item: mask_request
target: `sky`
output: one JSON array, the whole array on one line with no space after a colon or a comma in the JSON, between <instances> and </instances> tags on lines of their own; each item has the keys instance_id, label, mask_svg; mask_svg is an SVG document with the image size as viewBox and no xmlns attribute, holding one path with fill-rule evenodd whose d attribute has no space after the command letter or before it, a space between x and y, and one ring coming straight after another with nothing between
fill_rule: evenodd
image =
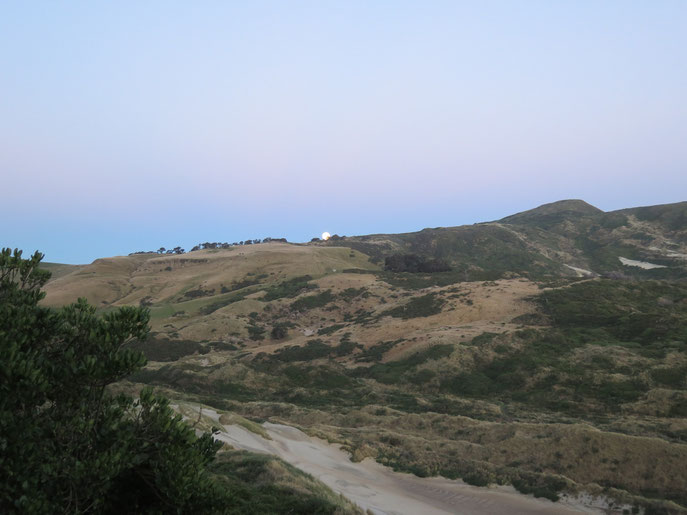
<instances>
[{"instance_id":1,"label":"sky","mask_svg":"<svg viewBox=\"0 0 687 515\"><path fill-rule=\"evenodd\" d=\"M101 257L209 241L230 242L271 236L306 242L325 231L342 235L403 232L488 221L559 199L580 198L604 210L687 201L687 1L556 1L546 0L402 1L182 1L56 2L0 2L0 195L3 205L0 245L44 252L48 262L87 263Z\"/></svg>"}]
</instances>

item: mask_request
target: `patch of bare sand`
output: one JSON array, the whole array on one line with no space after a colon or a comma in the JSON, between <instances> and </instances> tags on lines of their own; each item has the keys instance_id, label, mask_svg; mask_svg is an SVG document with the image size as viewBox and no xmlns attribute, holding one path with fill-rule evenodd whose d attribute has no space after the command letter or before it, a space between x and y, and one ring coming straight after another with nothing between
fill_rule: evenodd
<instances>
[{"instance_id":1,"label":"patch of bare sand","mask_svg":"<svg viewBox=\"0 0 687 515\"><path fill-rule=\"evenodd\" d=\"M637 267L644 269L666 268L666 266L640 261L630 259L622 257L619 257L619 259L623 265Z\"/></svg>"},{"instance_id":2,"label":"patch of bare sand","mask_svg":"<svg viewBox=\"0 0 687 515\"><path fill-rule=\"evenodd\" d=\"M579 277L593 277L596 275L594 272L584 269L565 264L566 267L576 272L578 278Z\"/></svg>"}]
</instances>

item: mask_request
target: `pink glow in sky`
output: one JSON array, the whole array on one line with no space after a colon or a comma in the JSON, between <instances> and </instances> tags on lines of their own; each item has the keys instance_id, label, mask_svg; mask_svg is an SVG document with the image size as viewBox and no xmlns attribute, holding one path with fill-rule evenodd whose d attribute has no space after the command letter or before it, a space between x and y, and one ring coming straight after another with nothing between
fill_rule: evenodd
<instances>
[{"instance_id":1,"label":"pink glow in sky","mask_svg":"<svg viewBox=\"0 0 687 515\"><path fill-rule=\"evenodd\" d=\"M206 241L232 241L269 236L305 241L326 231L342 234L398 232L490 220L561 198L582 198L604 210L685 200L687 193L687 3L679 1L617 2L490 1L348 2L18 2L0 8L0 169L5 217L1 245L44 251L51 261L87 262L97 257Z\"/></svg>"}]
</instances>

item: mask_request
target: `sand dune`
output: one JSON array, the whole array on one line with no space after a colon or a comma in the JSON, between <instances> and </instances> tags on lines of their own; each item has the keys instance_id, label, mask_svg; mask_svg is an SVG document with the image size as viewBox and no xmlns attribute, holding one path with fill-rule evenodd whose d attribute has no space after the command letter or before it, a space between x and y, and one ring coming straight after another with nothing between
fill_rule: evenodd
<instances>
[{"instance_id":1,"label":"sand dune","mask_svg":"<svg viewBox=\"0 0 687 515\"><path fill-rule=\"evenodd\" d=\"M578 513L584 509L519 494L512 487L479 488L457 481L440 478L420 478L413 475L395 472L368 458L359 464L351 462L348 454L323 440L310 437L296 428L280 424L264 423L264 427L273 440L267 440L237 425L226 426L216 437L238 449L273 454L317 478L335 491L343 495L364 509L377 514L476 514L530 514L534 513L563 514ZM204 410L204 414L214 418L214 414Z\"/></svg>"}]
</instances>

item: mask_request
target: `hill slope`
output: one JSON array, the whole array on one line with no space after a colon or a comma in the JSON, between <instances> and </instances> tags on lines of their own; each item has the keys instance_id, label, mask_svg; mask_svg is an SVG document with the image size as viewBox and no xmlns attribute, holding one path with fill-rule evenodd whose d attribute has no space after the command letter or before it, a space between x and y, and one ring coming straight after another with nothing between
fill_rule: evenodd
<instances>
[{"instance_id":1,"label":"hill slope","mask_svg":"<svg viewBox=\"0 0 687 515\"><path fill-rule=\"evenodd\" d=\"M49 282L45 302L56 307L84 295L103 310L131 303L149 306L153 316L151 341L136 345L148 355L149 366L122 387L131 388L140 383L153 384L171 396L262 420L298 425L310 433L343 443L357 460L369 456L395 468L420 474L460 477L474 484L511 483L520 490L555 499L560 491L599 493L631 504L678 511L687 505L687 476L683 466L687 453L687 303L685 226L679 223L686 203L605 213L581 201L562 201L488 223L399 234L350 237L303 245L272 243L193 252L179 256L144 254L98 260ZM383 270L386 258L409 254L448 263L450 271L414 273Z\"/></svg>"},{"instance_id":2,"label":"hill slope","mask_svg":"<svg viewBox=\"0 0 687 515\"><path fill-rule=\"evenodd\" d=\"M564 200L542 205L542 206L506 217L500 220L502 223L535 225L541 227L565 220L574 220L582 218L598 218L604 214L603 211L581 200L575 199L571 200Z\"/></svg>"},{"instance_id":3,"label":"hill slope","mask_svg":"<svg viewBox=\"0 0 687 515\"><path fill-rule=\"evenodd\" d=\"M538 280L559 276L579 276L584 269L590 272L581 275L629 275L641 278L686 278L687 240L685 222L687 203L623 210L606 213L580 200L566 200L545 205L495 221L467 226L427 229L414 233L338 238L322 244L332 246L347 246L368 254L378 263L395 254L416 254L446 261L456 270L476 279L506 278L515 274ZM646 262L659 266L655 268L643 268L626 264L623 260Z\"/></svg>"}]
</instances>

